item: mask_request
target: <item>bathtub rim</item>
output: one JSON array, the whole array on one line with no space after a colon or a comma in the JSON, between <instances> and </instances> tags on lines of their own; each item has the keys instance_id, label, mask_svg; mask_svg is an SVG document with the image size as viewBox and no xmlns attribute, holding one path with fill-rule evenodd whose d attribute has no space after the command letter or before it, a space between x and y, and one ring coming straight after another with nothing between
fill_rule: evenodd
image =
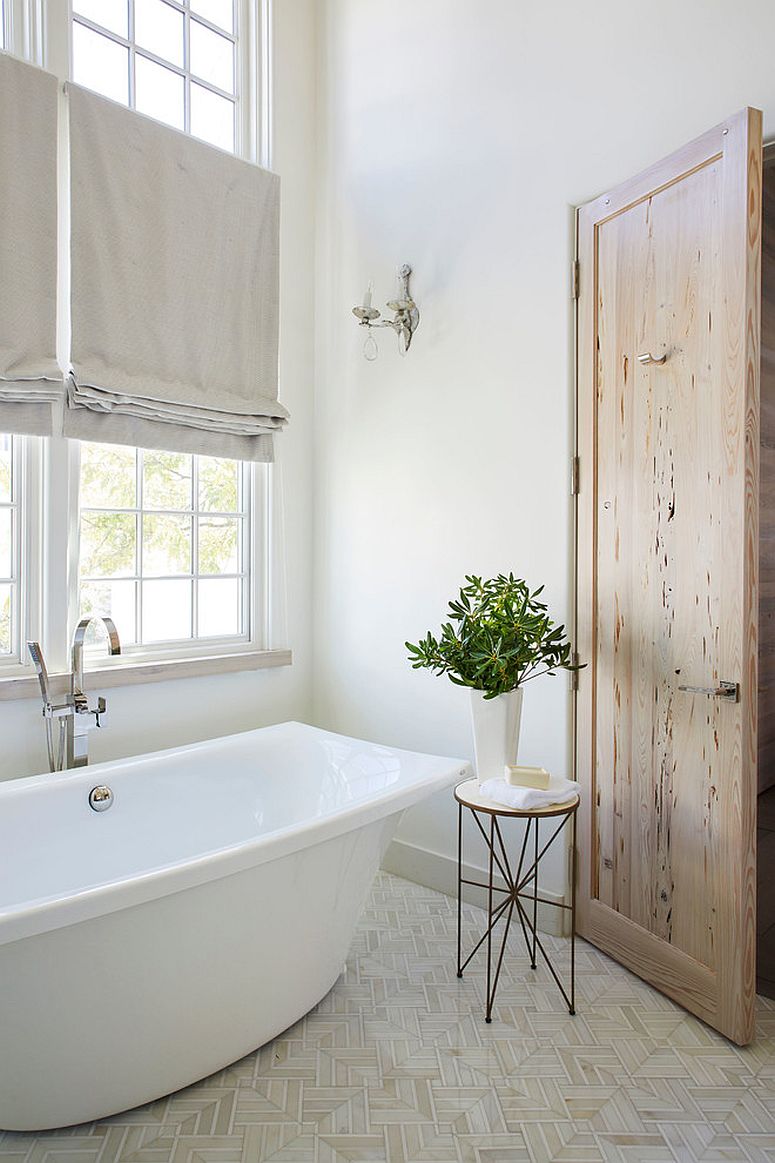
<instances>
[{"instance_id":1,"label":"bathtub rim","mask_svg":"<svg viewBox=\"0 0 775 1163\"><path fill-rule=\"evenodd\" d=\"M0 946L154 900L269 862L411 807L428 796L470 776L472 772L470 761L388 746L319 728L294 719L281 723L101 763L62 773L45 773L0 783L0 800L63 781L88 782L100 783L99 774L131 770L153 759L202 753L222 742L259 732L266 733L286 727L299 727L315 734L370 746L389 753L438 760L441 769L408 786L393 788L329 815L309 820L133 875L75 891L64 897L50 896L4 908L0 902Z\"/></svg>"}]
</instances>

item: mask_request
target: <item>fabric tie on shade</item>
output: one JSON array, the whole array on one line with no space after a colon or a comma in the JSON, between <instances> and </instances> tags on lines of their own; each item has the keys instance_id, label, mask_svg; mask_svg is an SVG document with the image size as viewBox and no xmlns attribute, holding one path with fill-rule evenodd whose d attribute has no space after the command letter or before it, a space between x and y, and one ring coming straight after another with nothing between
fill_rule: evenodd
<instances>
[{"instance_id":1,"label":"fabric tie on shade","mask_svg":"<svg viewBox=\"0 0 775 1163\"><path fill-rule=\"evenodd\" d=\"M277 176L70 84L68 88L70 109L72 366L64 422L65 434L77 438L261 461L273 460L272 437L288 420L287 410L276 400L279 315L279 180Z\"/></svg>"},{"instance_id":2,"label":"fabric tie on shade","mask_svg":"<svg viewBox=\"0 0 775 1163\"><path fill-rule=\"evenodd\" d=\"M56 358L57 242L57 123L58 85L54 76L0 52L0 325L0 431L50 436L64 393L63 377Z\"/></svg>"}]
</instances>

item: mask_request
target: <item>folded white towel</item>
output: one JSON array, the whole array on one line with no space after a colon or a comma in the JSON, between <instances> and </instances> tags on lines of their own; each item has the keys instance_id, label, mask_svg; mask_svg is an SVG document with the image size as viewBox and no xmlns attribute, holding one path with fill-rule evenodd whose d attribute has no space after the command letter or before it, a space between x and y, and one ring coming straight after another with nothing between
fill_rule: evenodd
<instances>
[{"instance_id":1,"label":"folded white towel","mask_svg":"<svg viewBox=\"0 0 775 1163\"><path fill-rule=\"evenodd\" d=\"M504 806L519 810L530 810L567 802L580 792L580 783L551 775L548 788L544 790L507 784L504 778L492 778L481 784L479 790L482 796Z\"/></svg>"}]
</instances>

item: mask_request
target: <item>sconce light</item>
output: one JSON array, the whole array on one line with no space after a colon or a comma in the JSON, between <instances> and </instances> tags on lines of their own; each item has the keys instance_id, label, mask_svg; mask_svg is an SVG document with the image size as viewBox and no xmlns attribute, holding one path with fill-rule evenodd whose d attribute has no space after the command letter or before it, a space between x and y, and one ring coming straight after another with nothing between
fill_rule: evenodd
<instances>
[{"instance_id":1,"label":"sconce light","mask_svg":"<svg viewBox=\"0 0 775 1163\"><path fill-rule=\"evenodd\" d=\"M398 275L400 287L398 297L387 304L388 309L394 313L394 319L381 319L381 312L372 306L372 286L370 282L362 304L352 309L354 315L358 318L360 326L368 329L364 345L364 357L371 362L378 357L378 347L371 329L389 327L397 333L400 353L404 355L408 352L415 331L419 323L419 311L410 294L409 283L412 267L405 263L399 270Z\"/></svg>"}]
</instances>

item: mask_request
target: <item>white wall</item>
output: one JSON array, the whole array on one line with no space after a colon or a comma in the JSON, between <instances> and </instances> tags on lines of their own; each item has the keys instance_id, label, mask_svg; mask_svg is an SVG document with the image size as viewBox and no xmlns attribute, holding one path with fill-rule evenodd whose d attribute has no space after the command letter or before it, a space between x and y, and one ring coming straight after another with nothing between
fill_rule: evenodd
<instances>
[{"instance_id":1,"label":"white wall","mask_svg":"<svg viewBox=\"0 0 775 1163\"><path fill-rule=\"evenodd\" d=\"M311 711L312 437L314 289L312 279L314 240L315 114L316 53L314 0L283 0L275 5L273 167L282 177L280 396L291 411L291 424L278 440L278 465L284 490L288 642L295 655L291 668L185 680L107 691L110 727L90 735L92 761L138 753L292 718L309 719ZM0 779L46 771L45 743L39 700L0 703Z\"/></svg>"},{"instance_id":2,"label":"white wall","mask_svg":"<svg viewBox=\"0 0 775 1163\"><path fill-rule=\"evenodd\" d=\"M464 756L472 753L465 692L407 665L403 643L439 623L465 572L488 574L510 569L545 587L551 609L561 621L571 617L571 513L568 487L572 432L572 317L568 291L574 206L632 174L748 103L765 109L765 126L775 127L775 6L768 0L654 0L647 6L619 0L533 4L512 0L396 0L382 6L360 0L326 0L321 28L321 191L319 204L315 632L315 715L322 725L408 747ZM389 336L380 338L379 362L366 364L350 309L373 277L378 307L391 296L393 271L406 260L415 266L414 290L423 318L410 355L401 361ZM567 772L570 755L569 695L565 675L526 687L521 760ZM399 834L403 842L450 856L454 850L454 815L448 794L408 813ZM556 862L548 880L562 888L562 865Z\"/></svg>"}]
</instances>

